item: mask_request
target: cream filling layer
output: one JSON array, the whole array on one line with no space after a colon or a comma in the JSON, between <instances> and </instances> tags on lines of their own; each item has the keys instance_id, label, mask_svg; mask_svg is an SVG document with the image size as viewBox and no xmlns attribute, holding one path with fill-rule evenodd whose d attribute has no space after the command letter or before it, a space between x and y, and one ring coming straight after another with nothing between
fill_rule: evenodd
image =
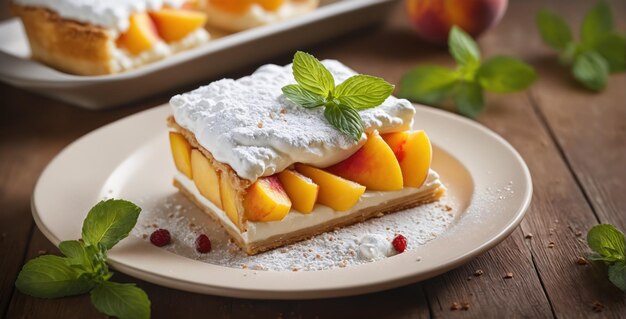
<instances>
[{"instance_id":1,"label":"cream filling layer","mask_svg":"<svg viewBox=\"0 0 626 319\"><path fill-rule=\"evenodd\" d=\"M355 214L362 209L383 204L396 199L412 195L418 196L422 194L428 193L442 186L439 176L435 171L430 170L426 182L419 188L410 188L408 187L398 191L366 191L362 196L357 204L348 211L338 212L326 206L317 204L312 212L308 214L303 214L292 209L284 219L279 221L265 222L247 222L247 232L241 233L236 225L227 217L226 213L213 204L213 203L200 194L193 181L183 174L177 171L174 178L203 205L215 212L222 225L239 234L244 243L252 243L264 240L274 236L289 233L303 229L320 225L335 219Z\"/></svg>"},{"instance_id":2,"label":"cream filling layer","mask_svg":"<svg viewBox=\"0 0 626 319\"><path fill-rule=\"evenodd\" d=\"M174 54L200 45L201 44L209 41L210 37L209 33L204 28L200 28L192 32L182 39L171 43L166 43L162 41L156 43L154 47L137 55L132 54L126 50L118 47L113 43L112 54L113 58L111 67L114 72L120 72L136 68L149 63L165 58Z\"/></svg>"}]
</instances>

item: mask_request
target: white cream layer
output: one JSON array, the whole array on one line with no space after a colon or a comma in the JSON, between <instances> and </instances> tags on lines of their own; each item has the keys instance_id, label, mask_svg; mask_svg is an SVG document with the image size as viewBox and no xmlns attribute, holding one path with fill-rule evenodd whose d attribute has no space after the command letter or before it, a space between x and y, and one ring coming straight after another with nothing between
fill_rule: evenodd
<instances>
[{"instance_id":1,"label":"white cream layer","mask_svg":"<svg viewBox=\"0 0 626 319\"><path fill-rule=\"evenodd\" d=\"M53 11L63 18L91 24L113 30L119 34L127 30L129 26L129 18L133 13L157 10L166 5L175 8L179 8L184 4L186 0L13 0L16 4L27 6L42 7Z\"/></svg>"},{"instance_id":2,"label":"white cream layer","mask_svg":"<svg viewBox=\"0 0 626 319\"><path fill-rule=\"evenodd\" d=\"M292 209L288 215L281 221L263 222L247 222L247 232L241 233L237 227L227 216L225 212L220 209L199 193L193 181L178 171L176 172L175 179L203 205L214 211L224 227L227 227L235 233L239 233L244 243L252 243L264 240L273 236L284 234L319 225L338 218L356 214L361 210L368 207L377 206L399 198L411 195L417 196L429 192L438 187L442 187L442 184L437 173L431 169L425 183L419 188L405 188L399 191L366 191L362 196L357 204L348 211L338 212L324 205L317 204L312 212L308 214L302 214Z\"/></svg>"},{"instance_id":3,"label":"white cream layer","mask_svg":"<svg viewBox=\"0 0 626 319\"><path fill-rule=\"evenodd\" d=\"M112 65L113 72L120 72L136 68L154 61L159 60L185 50L199 46L201 44L209 41L210 37L209 33L204 28L200 28L178 41L170 43L167 43L160 41L154 45L154 47L139 54L135 55L122 48L115 46L112 49L113 54Z\"/></svg>"},{"instance_id":4,"label":"white cream layer","mask_svg":"<svg viewBox=\"0 0 626 319\"><path fill-rule=\"evenodd\" d=\"M330 125L324 116L324 108L307 109L292 102L283 95L281 89L284 85L296 83L293 77L291 66L264 65L251 75L236 80L230 79L223 79L184 94L174 96L170 101L174 117L179 125L193 133L199 144L205 148L220 162L230 165L239 177L253 181L262 176L268 176L280 171L297 162L322 167L326 167L346 159L360 148L366 139L365 134L357 143ZM411 127L415 110L409 101L390 96L380 107L360 111L366 133L377 130L381 133L407 130ZM322 62L334 76L337 85L356 73L336 60L326 60Z\"/></svg>"}]
</instances>

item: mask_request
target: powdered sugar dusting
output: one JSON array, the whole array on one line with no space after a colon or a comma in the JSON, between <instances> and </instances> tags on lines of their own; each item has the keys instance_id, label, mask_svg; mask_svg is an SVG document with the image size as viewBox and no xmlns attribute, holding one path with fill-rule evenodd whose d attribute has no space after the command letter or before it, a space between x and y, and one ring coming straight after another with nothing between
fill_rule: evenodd
<instances>
[{"instance_id":1,"label":"powdered sugar dusting","mask_svg":"<svg viewBox=\"0 0 626 319\"><path fill-rule=\"evenodd\" d=\"M224 230L184 197L177 193L166 198L152 210L143 211L132 234L147 241L150 234L157 228L164 228L169 230L172 236L172 244L162 248L182 256L217 265L235 268L248 268L258 270L285 271L311 271L353 266L382 259L395 254L390 243L397 234L403 234L408 240L407 250L411 250L428 242L444 232L453 221L456 208L445 202L445 198L440 202L425 205L373 219L348 227L319 235L311 239L254 256L249 256L242 252L230 239ZM208 235L211 241L213 250L206 254L200 254L194 249L197 236L203 233ZM369 245L376 247L372 254L363 253L364 247Z\"/></svg>"},{"instance_id":2,"label":"powdered sugar dusting","mask_svg":"<svg viewBox=\"0 0 626 319\"><path fill-rule=\"evenodd\" d=\"M174 117L178 124L192 132L200 145L210 151L217 161L228 164L243 178L254 181L261 176L268 176L281 171L296 162L311 164L317 167L325 167L336 163L352 155L365 141L365 136L357 143L330 125L323 114L323 108L307 109L293 103L284 96L281 89L284 85L296 83L293 77L291 66L264 65L251 75L237 80L223 79L184 94L174 96L170 101ZM390 97L380 107L360 111L366 132L378 130L382 133L406 130L411 126L415 110L409 101ZM337 61L327 60L322 62L334 76L337 85L357 73Z\"/></svg>"}]
</instances>

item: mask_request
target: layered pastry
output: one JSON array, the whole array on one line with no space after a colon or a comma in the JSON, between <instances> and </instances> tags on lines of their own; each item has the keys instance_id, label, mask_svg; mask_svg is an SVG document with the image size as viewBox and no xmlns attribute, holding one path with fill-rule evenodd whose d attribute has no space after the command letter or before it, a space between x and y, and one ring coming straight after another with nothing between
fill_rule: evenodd
<instances>
[{"instance_id":1,"label":"layered pastry","mask_svg":"<svg viewBox=\"0 0 626 319\"><path fill-rule=\"evenodd\" d=\"M170 101L173 115L168 118L171 148L177 170L173 184L185 195L223 227L242 250L251 255L308 238L321 233L383 215L438 200L446 191L437 174L431 168L431 144L424 131L411 131L415 109L409 101L390 96L378 107L360 110L364 133L356 140L333 127L325 117L323 108L305 108L286 97L280 89L295 82L291 66L264 65L251 75L236 80L223 79L185 94L174 96ZM325 60L323 64L332 74L336 84L357 73L337 61Z\"/></svg>"},{"instance_id":2,"label":"layered pastry","mask_svg":"<svg viewBox=\"0 0 626 319\"><path fill-rule=\"evenodd\" d=\"M304 14L315 9L319 5L319 0L205 0L200 3L204 8L208 16L208 21L209 25L225 30L232 31L239 31L284 20L290 18Z\"/></svg>"},{"instance_id":3,"label":"layered pastry","mask_svg":"<svg viewBox=\"0 0 626 319\"><path fill-rule=\"evenodd\" d=\"M12 11L21 18L28 37L33 58L65 72L81 75L99 75L116 73L139 67L181 51L195 47L209 40L209 34L204 28L206 21L206 14L200 11L195 2L184 0L54 0L13 0Z\"/></svg>"}]
</instances>

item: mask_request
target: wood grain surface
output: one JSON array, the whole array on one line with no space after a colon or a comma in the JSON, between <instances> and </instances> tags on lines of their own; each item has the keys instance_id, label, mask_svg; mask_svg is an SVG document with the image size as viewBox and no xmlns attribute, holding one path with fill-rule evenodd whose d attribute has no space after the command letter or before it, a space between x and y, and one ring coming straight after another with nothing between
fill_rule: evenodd
<instances>
[{"instance_id":1,"label":"wood grain surface","mask_svg":"<svg viewBox=\"0 0 626 319\"><path fill-rule=\"evenodd\" d=\"M534 24L534 16L541 6L553 9L578 26L585 11L593 3L588 1L566 1L512 0L503 21L478 40L485 57L501 54L514 55L532 64L541 76L536 84L525 92L506 95L488 94L488 109L477 120L501 135L519 151L530 168L534 189L532 204L520 227L498 246L467 264L430 280L389 291L353 297L306 301L260 301L201 295L165 288L118 273L114 279L124 282L135 282L150 295L153 318L537 318L624 318L626 313L626 295L609 283L605 267L598 265L577 265L578 257L590 254L584 239L587 229L598 223L611 223L626 230L626 75L612 74L606 91L597 94L581 89L557 61L555 54L541 43ZM14 290L15 277L25 261L42 253L59 253L34 225L30 210L30 198L36 179L47 163L64 147L87 132L130 114L164 103L173 92L167 92L132 106L101 112L86 111L0 83L0 314L8 318L105 318L94 309L86 296L53 300L35 299ZM383 25L362 30L303 49L321 58L338 59L360 72L380 76L396 84L404 72L416 65L434 63L452 66L452 61L446 50L417 40L399 2L393 14ZM625 30L626 2L616 0L611 2L619 30ZM255 66L245 66L223 76L236 78L254 71ZM263 63L288 64L291 52ZM3 0L0 7L0 18L8 18L7 1ZM451 310L453 303L468 305L466 310ZM505 280L507 271L514 276ZM484 274L475 277L477 269Z\"/></svg>"}]
</instances>

